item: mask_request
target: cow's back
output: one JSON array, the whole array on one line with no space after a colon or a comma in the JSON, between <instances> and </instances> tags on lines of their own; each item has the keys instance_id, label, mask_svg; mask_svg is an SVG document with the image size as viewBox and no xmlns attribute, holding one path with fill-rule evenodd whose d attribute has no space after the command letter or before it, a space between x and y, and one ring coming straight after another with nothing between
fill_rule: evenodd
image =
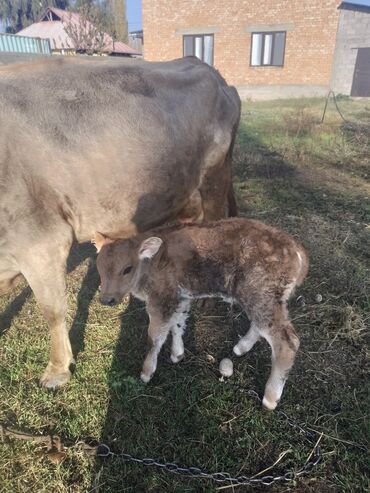
<instances>
[{"instance_id":1,"label":"cow's back","mask_svg":"<svg viewBox=\"0 0 370 493\"><path fill-rule=\"evenodd\" d=\"M115 125L126 123L133 130L138 131L144 127L146 133L155 130L158 138L158 124L163 125L168 129L173 122L176 126L171 128L173 134L186 128L189 133L193 130L185 125L194 121L192 115L196 114L199 121L197 128L203 128L214 121L215 110L224 112L223 116L230 118L234 108L229 107L231 90L216 70L192 57L188 57L171 62L157 63L138 61L93 61L73 59L51 60L0 67L0 102L3 108L19 115L26 124L39 131L56 146L61 146L66 150L73 149L74 144L80 146L84 144L83 140L97 136L98 132L111 131ZM150 126L150 122L156 123L156 129Z\"/></svg>"},{"instance_id":2,"label":"cow's back","mask_svg":"<svg viewBox=\"0 0 370 493\"><path fill-rule=\"evenodd\" d=\"M0 68L0 162L3 169L10 165L50 190L50 200L71 224L78 239L87 240L96 229L109 233L132 233L160 224L181 209L192 191L198 186L201 179L203 163L214 159L215 152L222 152L230 145L232 131L239 117L238 99L219 74L213 69L193 58L164 63L150 63L139 61L97 61L73 59L47 61ZM24 194L29 191L29 184L21 180Z\"/></svg>"}]
</instances>

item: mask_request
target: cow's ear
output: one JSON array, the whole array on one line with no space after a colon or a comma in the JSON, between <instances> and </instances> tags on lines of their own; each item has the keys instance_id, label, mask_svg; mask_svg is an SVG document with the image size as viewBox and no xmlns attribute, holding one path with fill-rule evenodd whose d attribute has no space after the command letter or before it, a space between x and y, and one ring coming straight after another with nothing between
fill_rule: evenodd
<instances>
[{"instance_id":1,"label":"cow's ear","mask_svg":"<svg viewBox=\"0 0 370 493\"><path fill-rule=\"evenodd\" d=\"M112 243L114 240L98 232L96 232L91 242L95 245L97 252L99 252L103 246Z\"/></svg>"},{"instance_id":2,"label":"cow's ear","mask_svg":"<svg viewBox=\"0 0 370 493\"><path fill-rule=\"evenodd\" d=\"M138 253L139 259L149 259L153 257L158 251L163 242L161 238L157 237L150 237L142 242L139 248L139 252Z\"/></svg>"}]
</instances>

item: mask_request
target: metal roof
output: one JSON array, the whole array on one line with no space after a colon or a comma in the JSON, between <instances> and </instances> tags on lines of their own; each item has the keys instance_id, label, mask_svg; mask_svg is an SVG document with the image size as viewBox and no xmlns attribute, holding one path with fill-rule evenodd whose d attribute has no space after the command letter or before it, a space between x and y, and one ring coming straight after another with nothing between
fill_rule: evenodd
<instances>
[{"instance_id":1,"label":"metal roof","mask_svg":"<svg viewBox=\"0 0 370 493\"><path fill-rule=\"evenodd\" d=\"M346 0L342 3L354 4L353 5L361 6L370 7L370 0Z\"/></svg>"},{"instance_id":2,"label":"metal roof","mask_svg":"<svg viewBox=\"0 0 370 493\"><path fill-rule=\"evenodd\" d=\"M369 12L370 10L370 0L345 0L339 5L338 9L361 11L365 12Z\"/></svg>"},{"instance_id":3,"label":"metal roof","mask_svg":"<svg viewBox=\"0 0 370 493\"><path fill-rule=\"evenodd\" d=\"M50 40L52 50L74 50L74 43L65 30L64 25L71 23L79 26L80 21L80 17L78 13L72 12L68 12L64 10L52 7L48 7L38 22L31 25L18 32L17 35L32 37L37 37ZM121 41L113 41L112 37L105 33L104 36L104 47L103 52L109 53L131 55L140 55L140 53ZM49 14L53 14L53 18L57 17L58 20L49 20Z\"/></svg>"}]
</instances>

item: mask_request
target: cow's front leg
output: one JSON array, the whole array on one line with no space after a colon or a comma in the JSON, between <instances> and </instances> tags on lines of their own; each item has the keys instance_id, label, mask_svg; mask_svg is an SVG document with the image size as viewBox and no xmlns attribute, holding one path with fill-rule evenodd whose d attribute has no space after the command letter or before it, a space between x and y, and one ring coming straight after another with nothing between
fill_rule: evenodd
<instances>
[{"instance_id":1,"label":"cow's front leg","mask_svg":"<svg viewBox=\"0 0 370 493\"><path fill-rule=\"evenodd\" d=\"M49 361L45 370L40 380L40 382L44 387L54 389L62 386L68 382L71 376L70 367L74 362L68 331L65 318L67 309L65 295L62 294L60 300L56 302L51 309L40 304L41 309L50 326L50 340L51 344L50 349ZM60 289L62 286L62 282L60 282Z\"/></svg>"},{"instance_id":2,"label":"cow's front leg","mask_svg":"<svg viewBox=\"0 0 370 493\"><path fill-rule=\"evenodd\" d=\"M67 383L71 377L70 366L74 361L66 323L66 317L67 307L65 274L66 276L66 262L71 242L61 239L59 244L47 245L39 245L32 250L28 258L23 259L22 272L34 293L37 302L50 327L51 344L49 361L40 381L44 387L54 389Z\"/></svg>"}]
</instances>

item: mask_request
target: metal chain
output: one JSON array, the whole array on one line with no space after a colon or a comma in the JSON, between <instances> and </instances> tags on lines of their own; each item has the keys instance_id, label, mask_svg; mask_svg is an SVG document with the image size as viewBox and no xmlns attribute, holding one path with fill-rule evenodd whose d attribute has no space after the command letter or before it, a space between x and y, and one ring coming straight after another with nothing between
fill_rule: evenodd
<instances>
[{"instance_id":1,"label":"metal chain","mask_svg":"<svg viewBox=\"0 0 370 493\"><path fill-rule=\"evenodd\" d=\"M335 104L336 109L343 121L348 124L351 124L351 122L344 117L338 105L337 98L337 97L333 90L329 90L328 94L326 98L324 109L321 121L321 123L323 123L325 118L327 108L330 97L332 96Z\"/></svg>"},{"instance_id":2,"label":"metal chain","mask_svg":"<svg viewBox=\"0 0 370 493\"><path fill-rule=\"evenodd\" d=\"M280 482L290 482L301 476L308 475L312 470L321 460L321 448L318 440L315 445L309 457L302 467L296 471L292 470L280 475L267 475L260 477L242 475L234 477L226 472L220 472L210 473L198 467L190 466L192 467L181 466L175 463L161 462L151 458L139 458L127 453L114 453L106 443L100 443L97 447L96 452L96 456L103 459L116 458L120 459L128 463L135 463L150 467L155 467L171 473L183 475L190 477L204 479L208 479L218 483L227 483L231 485L259 485L270 486L275 483ZM281 415L291 427L303 434L311 441L314 437L314 433L307 429L295 420L291 418L283 411L275 411L275 413ZM255 391L246 389L240 385L228 383L231 386L244 393L255 400L261 403L261 399Z\"/></svg>"},{"instance_id":3,"label":"metal chain","mask_svg":"<svg viewBox=\"0 0 370 493\"><path fill-rule=\"evenodd\" d=\"M209 479L216 482L243 485L253 485L260 484L269 486L277 482L287 482L292 481L299 477L309 474L312 470L321 460L321 455L320 446L317 446L310 458L298 471L289 471L281 475L266 475L259 478L244 476L244 475L233 477L229 473L223 472L210 473L197 467L191 467L181 466L175 463L170 463L160 462L150 458L139 458L127 453L122 453L118 454L112 451L108 445L101 443L98 448L97 456L103 458L118 458L126 462L136 463L146 466L152 466L172 473L190 476L196 478Z\"/></svg>"}]
</instances>

